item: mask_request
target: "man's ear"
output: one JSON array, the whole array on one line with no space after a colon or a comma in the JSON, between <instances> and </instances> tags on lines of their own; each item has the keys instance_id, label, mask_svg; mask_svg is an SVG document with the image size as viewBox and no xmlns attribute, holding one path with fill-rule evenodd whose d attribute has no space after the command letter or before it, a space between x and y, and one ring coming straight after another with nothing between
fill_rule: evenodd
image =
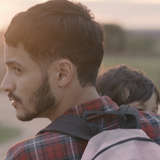
<instances>
[{"instance_id":1,"label":"man's ear","mask_svg":"<svg viewBox=\"0 0 160 160\"><path fill-rule=\"evenodd\" d=\"M75 67L73 63L67 59L59 59L61 60L57 60L54 65L56 73L55 77L56 83L58 87L64 87L68 85L73 79L75 74Z\"/></svg>"}]
</instances>

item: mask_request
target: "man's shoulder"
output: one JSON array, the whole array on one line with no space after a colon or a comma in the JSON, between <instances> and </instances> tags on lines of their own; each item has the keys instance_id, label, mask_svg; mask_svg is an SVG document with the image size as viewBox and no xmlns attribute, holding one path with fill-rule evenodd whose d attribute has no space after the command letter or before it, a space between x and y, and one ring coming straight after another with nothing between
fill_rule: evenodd
<instances>
[{"instance_id":1,"label":"man's shoulder","mask_svg":"<svg viewBox=\"0 0 160 160\"><path fill-rule=\"evenodd\" d=\"M32 143L34 138L30 138L25 140L24 140L15 144L8 150L6 160L18 159L18 157L21 157L24 153L25 155L25 150L31 146L30 144Z\"/></svg>"},{"instance_id":2,"label":"man's shoulder","mask_svg":"<svg viewBox=\"0 0 160 160\"><path fill-rule=\"evenodd\" d=\"M68 144L67 143L67 141L69 141L71 137L68 136L63 134L57 133L51 133L47 132L47 133L40 134L36 136L26 140L20 142L16 144L10 148L7 154L6 160L14 160L12 159L21 160L25 160L30 159L30 160L38 158L35 156L39 156L40 154L38 153L43 152L50 152L48 151L52 148L53 151L57 146L57 144L62 145Z\"/></svg>"}]
</instances>

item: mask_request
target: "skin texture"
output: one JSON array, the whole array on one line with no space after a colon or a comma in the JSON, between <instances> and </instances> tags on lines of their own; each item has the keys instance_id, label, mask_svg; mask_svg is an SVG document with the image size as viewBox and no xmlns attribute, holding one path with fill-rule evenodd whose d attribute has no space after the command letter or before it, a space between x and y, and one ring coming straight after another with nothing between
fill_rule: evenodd
<instances>
[{"instance_id":1,"label":"skin texture","mask_svg":"<svg viewBox=\"0 0 160 160\"><path fill-rule=\"evenodd\" d=\"M23 12L21 12L15 15L10 23L4 36L6 45L5 62L7 67L7 71L1 88L7 92L15 107L18 118L22 120L30 120L37 117L44 117L48 118L52 121L72 107L90 101L99 97L95 88L96 78L103 56L103 35L101 27L94 19L89 9L80 3L78 3L66 0L53 0L35 5ZM22 73L18 67L11 67L12 65L8 61L18 62L24 69Z\"/></svg>"},{"instance_id":2,"label":"skin texture","mask_svg":"<svg viewBox=\"0 0 160 160\"><path fill-rule=\"evenodd\" d=\"M23 45L18 45L18 47L13 47L6 45L5 54L5 63L7 70L1 86L8 94L9 98L14 106L16 111L16 115L19 120L26 121L32 120L33 118L42 117L48 118L51 120L57 119L56 118L61 115L68 109L77 105L94 99L99 97L95 87L91 86L82 87L79 82L75 65L70 62L69 60L65 59L60 59L53 61L49 66L43 62L41 66L30 57L28 52L24 49Z\"/></svg>"},{"instance_id":3,"label":"skin texture","mask_svg":"<svg viewBox=\"0 0 160 160\"><path fill-rule=\"evenodd\" d=\"M18 119L25 121L33 119L35 117L39 116L48 109L55 104L55 98L51 93L50 86L49 88L48 80L47 76L43 76L43 75L38 64L33 61L25 51L21 45L17 48L6 46L5 55L5 62L7 69L7 70L3 83L3 87L8 93L9 97L12 102L12 103L16 110L16 115Z\"/></svg>"}]
</instances>

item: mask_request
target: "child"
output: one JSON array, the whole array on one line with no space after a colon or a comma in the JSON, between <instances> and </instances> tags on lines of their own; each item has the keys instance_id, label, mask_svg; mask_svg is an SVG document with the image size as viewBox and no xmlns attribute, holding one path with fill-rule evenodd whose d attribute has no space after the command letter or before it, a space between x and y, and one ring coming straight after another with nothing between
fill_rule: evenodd
<instances>
[{"instance_id":1,"label":"child","mask_svg":"<svg viewBox=\"0 0 160 160\"><path fill-rule=\"evenodd\" d=\"M97 82L97 88L98 92L102 95L106 95L112 98L118 105L125 104L126 104L137 107L139 110L148 111L156 113L158 112L158 106L160 102L160 97L159 92L156 87L150 79L146 77L143 73L139 71L129 67L125 65L121 65L108 69L103 75L98 77Z\"/></svg>"}]
</instances>

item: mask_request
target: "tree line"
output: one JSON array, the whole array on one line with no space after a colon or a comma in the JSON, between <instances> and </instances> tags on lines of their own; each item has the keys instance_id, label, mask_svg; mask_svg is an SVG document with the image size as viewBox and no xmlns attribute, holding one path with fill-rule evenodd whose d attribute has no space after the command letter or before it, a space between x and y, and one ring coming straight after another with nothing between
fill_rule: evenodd
<instances>
[{"instance_id":1,"label":"tree line","mask_svg":"<svg viewBox=\"0 0 160 160\"><path fill-rule=\"evenodd\" d=\"M104 44L105 54L115 54L136 55L160 55L160 29L159 31L153 30L127 30L120 26L121 25L113 24L103 24L102 27L103 27L104 37Z\"/></svg>"},{"instance_id":2,"label":"tree line","mask_svg":"<svg viewBox=\"0 0 160 160\"><path fill-rule=\"evenodd\" d=\"M109 54L114 55L114 54L123 55L148 55L160 55L160 30L156 31L157 30L127 30L125 29L121 26L117 24L102 24L103 31L104 35L104 46L105 54ZM2 51L3 41L3 35L4 31L1 31L0 34L0 55Z\"/></svg>"}]
</instances>

